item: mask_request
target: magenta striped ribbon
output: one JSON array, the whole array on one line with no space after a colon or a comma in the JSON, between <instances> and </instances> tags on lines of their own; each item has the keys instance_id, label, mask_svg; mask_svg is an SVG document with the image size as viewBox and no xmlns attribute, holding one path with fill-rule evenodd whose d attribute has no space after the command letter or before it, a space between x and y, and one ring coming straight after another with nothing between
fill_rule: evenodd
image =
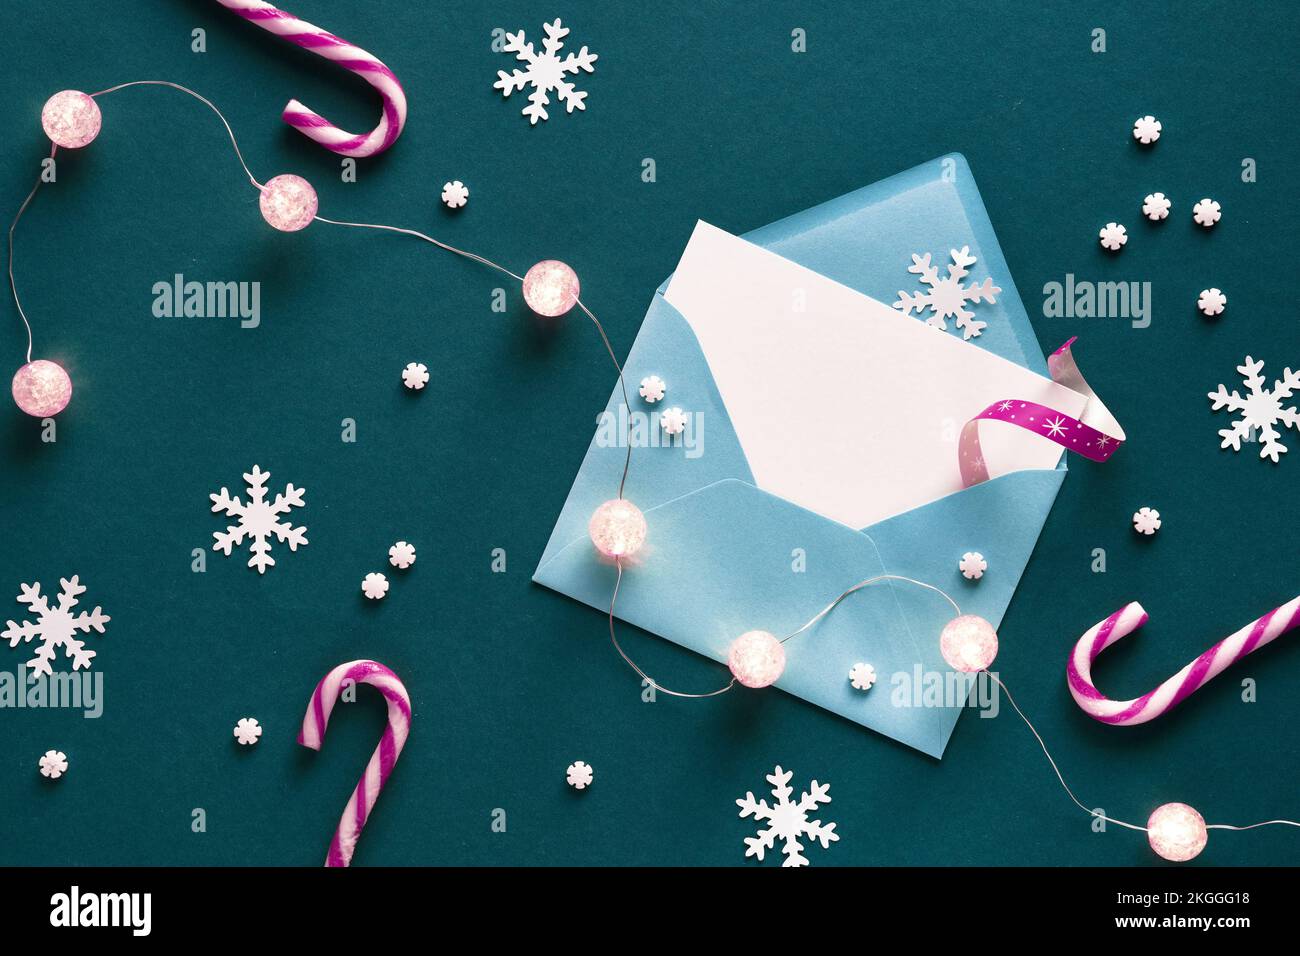
<instances>
[{"instance_id":1,"label":"magenta striped ribbon","mask_svg":"<svg viewBox=\"0 0 1300 956\"><path fill-rule=\"evenodd\" d=\"M1067 665L1067 681L1070 692L1081 709L1103 723L1126 726L1147 722L1169 711L1232 664L1300 624L1300 596L1269 612L1213 646L1153 690L1136 699L1117 702L1106 697L1092 683L1091 664L1102 651L1144 624L1149 617L1139 603L1132 602L1091 628L1076 643Z\"/></svg>"},{"instance_id":2,"label":"magenta striped ribbon","mask_svg":"<svg viewBox=\"0 0 1300 956\"><path fill-rule=\"evenodd\" d=\"M346 867L350 864L358 838L403 748L409 733L411 714L409 695L401 680L387 667L373 660L356 660L336 666L318 684L311 697L298 738L299 743L313 750L320 750L331 712L346 682L369 684L379 690L387 700L388 710L387 726L345 808L329 848L325 867Z\"/></svg>"},{"instance_id":3,"label":"magenta striped ribbon","mask_svg":"<svg viewBox=\"0 0 1300 956\"><path fill-rule=\"evenodd\" d=\"M221 5L264 30L327 59L358 75L378 91L383 99L383 113L377 126L368 134L354 134L339 128L297 100L291 100L282 111L282 120L332 152L351 157L364 157L378 154L392 145L401 133L406 121L407 107L405 94L397 78L385 64L368 52L318 27L261 0L217 0Z\"/></svg>"}]
</instances>

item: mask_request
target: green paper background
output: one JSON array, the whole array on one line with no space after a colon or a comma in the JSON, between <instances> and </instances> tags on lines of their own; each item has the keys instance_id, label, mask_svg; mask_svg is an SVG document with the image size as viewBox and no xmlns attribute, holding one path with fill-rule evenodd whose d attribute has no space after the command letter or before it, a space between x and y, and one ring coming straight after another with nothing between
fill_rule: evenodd
<instances>
[{"instance_id":1,"label":"green paper background","mask_svg":"<svg viewBox=\"0 0 1300 956\"><path fill-rule=\"evenodd\" d=\"M1008 706L994 721L965 714L941 764L781 693L735 693L711 702L641 701L638 682L608 645L600 614L529 582L614 378L593 329L578 317L540 324L496 273L404 237L317 226L292 236L267 229L216 118L173 90L140 87L104 97L105 130L89 150L60 154L57 184L43 188L18 230L18 281L41 355L64 363L77 389L52 445L13 407L0 408L0 587L76 574L113 620L93 645L107 700L100 720L69 711L0 710L0 864L317 864L384 721L377 694L337 713L319 755L294 743L314 683L337 662L373 656L402 675L415 702L414 732L357 850L357 864L739 864L750 828L733 803L777 764L830 784L840 843L809 852L814 864L1158 864L1139 833L1091 831ZM571 262L621 356L630 347L653 289L671 271L697 217L741 233L948 151L967 155L1044 349L1078 333L1080 364L1127 430L1130 444L1107 466L1073 466L1001 632L1000 673L1045 735L1082 801L1138 823L1161 801L1183 800L1228 824L1300 815L1300 651L1293 638L1250 658L1168 717L1137 729L1104 728L1076 709L1062 680L1066 654L1079 633L1129 600L1142 599L1153 622L1102 658L1097 683L1116 698L1143 692L1219 638L1295 594L1300 434L1279 465L1217 448L1227 421L1204 397L1250 353L1274 376L1300 361L1300 323L1289 260L1297 246L1296 18L1286 4L892 4L296 2L290 8L384 58L407 88L412 117L397 146L340 183L340 160L279 123L279 109L294 96L351 130L371 127L379 101L360 80L265 35L210 2L77 3L6 3L0 15L0 179L6 216L18 207L47 148L36 118L52 91L163 77L196 88L225 111L257 176L295 171L316 184L324 215L411 226L521 270L545 256ZM224 525L206 497L256 464L306 489L309 544L262 575L209 550L205 574L191 572L191 554ZM586 110L533 127L490 86L507 59L489 49L493 28L538 30L557 14L599 57ZM151 285L180 271L187 279L261 281L262 326L244 331L231 319L154 319ZM1152 282L1154 321L1043 319L1041 288L1066 276ZM1199 864L1295 863L1300 835L1271 830L1214 835ZM708 684L717 666L628 628L630 650L668 684ZM0 345L15 369L26 346L16 312L6 303ZM1127 223L1131 242L1116 258L1100 251L1095 232L1110 219ZM1224 220L1208 233L1191 223L1191 203L1207 194L1223 203ZM427 362L435 377L422 395L405 394L397 373L407 361ZM67 751L72 770L56 784L39 777L35 761L49 747ZM1158 189L1174 199L1172 218L1153 227L1138 212L1143 195ZM420 559L407 574L386 568L386 548L398 538L417 543ZM1136 147L1129 124L1149 111L1165 124L1155 149ZM576 758L595 765L596 784L584 794L566 788L563 768ZM1212 284L1231 299L1221 320L1201 319L1195 297ZM459 215L439 206L440 184L459 177L473 195ZM1140 540L1128 518L1142 504L1161 510L1164 529ZM388 599L367 603L357 585L368 570L390 572ZM230 728L248 714L266 727L256 748L236 747ZM14 672L28 655L1 647L0 666ZM1258 183L1241 182L1242 158L1258 161ZM1092 28L1106 29L1108 52L1090 52ZM340 441L341 419L358 421L356 444ZM791 53L792 28L807 30L807 53ZM194 27L207 30L207 53L189 51ZM1241 702L1242 679L1257 680L1258 703ZM507 550L507 573L491 573L492 549ZM657 183L641 182L642 158L657 161ZM207 832L191 833L192 809L206 810ZM1107 551L1107 573L1090 571L1094 548ZM507 313L490 310L496 287L506 288ZM507 832L491 832L493 809L506 810Z\"/></svg>"}]
</instances>

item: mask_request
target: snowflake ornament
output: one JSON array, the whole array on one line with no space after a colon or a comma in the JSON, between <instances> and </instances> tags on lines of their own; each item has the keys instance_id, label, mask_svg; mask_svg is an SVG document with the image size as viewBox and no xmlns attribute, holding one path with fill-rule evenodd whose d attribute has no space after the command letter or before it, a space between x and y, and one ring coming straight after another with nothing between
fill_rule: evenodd
<instances>
[{"instance_id":1,"label":"snowflake ornament","mask_svg":"<svg viewBox=\"0 0 1300 956\"><path fill-rule=\"evenodd\" d=\"M1162 123L1150 114L1136 119L1133 129L1133 136L1136 140L1144 145L1150 145L1159 139L1162 129Z\"/></svg>"},{"instance_id":2,"label":"snowflake ornament","mask_svg":"<svg viewBox=\"0 0 1300 956\"><path fill-rule=\"evenodd\" d=\"M1222 441L1221 447L1240 451L1242 441L1254 441L1256 429L1262 444L1259 458L1270 458L1275 464L1287 449L1280 441L1281 433L1274 427L1278 424L1300 430L1300 414L1294 406L1283 408L1282 403L1300 389L1300 372L1286 368L1281 379L1275 380L1273 389L1264 389L1265 380L1261 373L1264 363L1247 356L1243 365L1237 367L1249 392L1244 398L1234 389L1230 394L1221 383L1216 392L1208 393L1214 411L1225 407L1230 411L1241 415L1230 428L1218 431Z\"/></svg>"},{"instance_id":3,"label":"snowflake ornament","mask_svg":"<svg viewBox=\"0 0 1300 956\"><path fill-rule=\"evenodd\" d=\"M957 328L962 330L964 341L979 335L988 324L974 319L974 313L965 308L966 303L986 302L996 304L995 295L1003 291L988 277L982 283L962 285L961 280L968 275L970 266L978 260L969 254L969 246L963 246L960 250L950 249L951 264L947 266L948 275L940 280L937 267L931 265L931 253L921 256L912 253L912 263L907 272L920 276L919 281L930 287L929 291L910 294L900 290L893 307L902 310L905 316L915 310L918 316L928 307L931 313L926 319L927 324L942 330L947 330L946 318L955 318Z\"/></svg>"},{"instance_id":4,"label":"snowflake ornament","mask_svg":"<svg viewBox=\"0 0 1300 956\"><path fill-rule=\"evenodd\" d=\"M246 717L240 719L232 732L240 745L253 745L257 743L264 730L255 718Z\"/></svg>"},{"instance_id":5,"label":"snowflake ornament","mask_svg":"<svg viewBox=\"0 0 1300 956\"><path fill-rule=\"evenodd\" d=\"M1194 221L1206 228L1210 228L1221 220L1221 207L1219 203L1207 197L1196 203L1193 208Z\"/></svg>"},{"instance_id":6,"label":"snowflake ornament","mask_svg":"<svg viewBox=\"0 0 1300 956\"><path fill-rule=\"evenodd\" d=\"M877 678L876 672L870 664L858 662L850 670L848 675L852 688L861 691L867 691L873 686Z\"/></svg>"},{"instance_id":7,"label":"snowflake ornament","mask_svg":"<svg viewBox=\"0 0 1300 956\"><path fill-rule=\"evenodd\" d=\"M416 560L416 550L414 546L404 541L398 541L388 549L389 563L394 567L405 570L411 566Z\"/></svg>"},{"instance_id":8,"label":"snowflake ornament","mask_svg":"<svg viewBox=\"0 0 1300 956\"><path fill-rule=\"evenodd\" d=\"M1145 535L1153 535L1161 526L1160 512L1148 507L1143 507L1133 514L1133 524L1136 531Z\"/></svg>"},{"instance_id":9,"label":"snowflake ornament","mask_svg":"<svg viewBox=\"0 0 1300 956\"><path fill-rule=\"evenodd\" d=\"M384 575L380 573L372 572L366 575L361 585L364 596L371 600L379 600L384 598L389 589L389 583Z\"/></svg>"},{"instance_id":10,"label":"snowflake ornament","mask_svg":"<svg viewBox=\"0 0 1300 956\"><path fill-rule=\"evenodd\" d=\"M959 562L959 569L965 578L971 580L981 579L988 566L986 561L982 554L977 552L968 552L963 554Z\"/></svg>"},{"instance_id":11,"label":"snowflake ornament","mask_svg":"<svg viewBox=\"0 0 1300 956\"><path fill-rule=\"evenodd\" d=\"M566 781L573 789L582 790L593 783L594 776L594 768L582 761L577 761L566 767Z\"/></svg>"},{"instance_id":12,"label":"snowflake ornament","mask_svg":"<svg viewBox=\"0 0 1300 956\"><path fill-rule=\"evenodd\" d=\"M561 60L559 52L563 46L563 40L570 32L558 18L553 22L542 25L547 38L542 41L543 53L538 55L532 42L525 42L524 30L514 34L507 32L502 52L515 54L517 60L526 62L526 70L498 71L498 80L493 86L507 98L514 92L531 86L533 91L528 96L529 104L520 112L528 117L531 125L548 118L546 106L550 104L548 93L553 89L570 114L576 109L585 110L586 92L579 92L564 77L583 71L594 74L594 62L599 58L584 45L577 54L570 53Z\"/></svg>"},{"instance_id":13,"label":"snowflake ornament","mask_svg":"<svg viewBox=\"0 0 1300 956\"><path fill-rule=\"evenodd\" d=\"M1142 212L1150 221L1159 221L1167 218L1172 205L1171 201L1160 191L1146 196L1143 203Z\"/></svg>"},{"instance_id":14,"label":"snowflake ornament","mask_svg":"<svg viewBox=\"0 0 1300 956\"><path fill-rule=\"evenodd\" d=\"M63 647L65 656L73 660L73 671L89 667L97 652L85 649L84 642L75 638L76 633L104 632L104 625L112 619L97 606L91 612L83 611L75 615L71 611L78 603L77 598L87 590L79 582L79 576L74 575L71 579L60 579L60 593L55 607L50 607L48 598L42 595L39 582L21 585L17 601L27 606L37 620L19 623L10 619L0 638L7 639L11 648L16 648L19 642L29 642L39 637L41 644L33 658L25 664L37 676L53 674L51 664L59 646Z\"/></svg>"},{"instance_id":15,"label":"snowflake ornament","mask_svg":"<svg viewBox=\"0 0 1300 956\"><path fill-rule=\"evenodd\" d=\"M469 197L469 191L460 180L445 183L441 195L441 200L448 208L455 209L465 206Z\"/></svg>"},{"instance_id":16,"label":"snowflake ornament","mask_svg":"<svg viewBox=\"0 0 1300 956\"><path fill-rule=\"evenodd\" d=\"M666 434L671 436L682 433L685 429L687 422L687 416L680 407L673 407L666 410L660 417L661 426Z\"/></svg>"},{"instance_id":17,"label":"snowflake ornament","mask_svg":"<svg viewBox=\"0 0 1300 956\"><path fill-rule=\"evenodd\" d=\"M641 380L639 388L639 394L648 404L653 404L663 399L666 393L666 384L663 379L656 375L650 375Z\"/></svg>"},{"instance_id":18,"label":"snowflake ornament","mask_svg":"<svg viewBox=\"0 0 1300 956\"><path fill-rule=\"evenodd\" d=\"M430 376L427 366L421 363L412 362L406 365L401 374L404 386L408 389L415 391L422 390L430 380Z\"/></svg>"},{"instance_id":19,"label":"snowflake ornament","mask_svg":"<svg viewBox=\"0 0 1300 956\"><path fill-rule=\"evenodd\" d=\"M51 779L57 779L67 772L69 766L66 755L62 752L49 749L38 761L38 765L41 775Z\"/></svg>"},{"instance_id":20,"label":"snowflake ornament","mask_svg":"<svg viewBox=\"0 0 1300 956\"><path fill-rule=\"evenodd\" d=\"M1210 317L1216 316L1222 313L1226 307L1227 298L1218 288L1203 289L1198 298L1198 307L1203 314Z\"/></svg>"},{"instance_id":21,"label":"snowflake ornament","mask_svg":"<svg viewBox=\"0 0 1300 956\"><path fill-rule=\"evenodd\" d=\"M1108 222L1099 232L1099 240L1102 247L1110 251L1119 251L1127 242L1127 233L1125 227L1114 222Z\"/></svg>"},{"instance_id":22,"label":"snowflake ornament","mask_svg":"<svg viewBox=\"0 0 1300 956\"><path fill-rule=\"evenodd\" d=\"M269 553L271 549L270 537L273 533L280 543L288 543L290 550L295 552L299 545L308 545L305 526L294 528L290 522L281 520L292 508L304 506L304 489L288 484L284 493L276 495L271 503L266 502L266 482L271 476L254 465L252 472L243 474L249 496L246 504L237 497L231 497L224 486L218 494L210 494L213 512L224 511L227 517L238 517L240 523L228 526L226 532L214 532L215 541L213 548L230 557L233 547L242 545L247 537L250 542L248 567L256 567L260 575L276 563Z\"/></svg>"},{"instance_id":23,"label":"snowflake ornament","mask_svg":"<svg viewBox=\"0 0 1300 956\"><path fill-rule=\"evenodd\" d=\"M736 800L742 819L752 816L756 823L767 822L767 827L758 830L756 837L745 837L746 857L755 856L761 863L767 850L773 849L776 839L783 840L782 852L785 856L782 867L806 866L809 861L801 854L804 847L799 838L806 837L821 843L823 850L840 837L834 832L836 823L823 824L819 821L809 819L809 814L816 811L819 805L831 802L828 785L819 785L815 779L810 783L810 791L803 793L797 803L789 801L794 790L788 785L793 772L785 771L778 765L773 774L765 775L772 788L772 794L777 803L770 807L767 800L755 801L753 792L747 792L745 798Z\"/></svg>"}]
</instances>

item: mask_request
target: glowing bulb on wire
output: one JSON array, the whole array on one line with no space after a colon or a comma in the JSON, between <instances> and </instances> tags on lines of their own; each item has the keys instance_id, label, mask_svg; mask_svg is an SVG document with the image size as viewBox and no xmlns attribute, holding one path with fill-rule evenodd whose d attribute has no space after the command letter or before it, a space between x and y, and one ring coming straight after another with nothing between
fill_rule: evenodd
<instances>
[{"instance_id":1,"label":"glowing bulb on wire","mask_svg":"<svg viewBox=\"0 0 1300 956\"><path fill-rule=\"evenodd\" d=\"M754 630L740 635L730 646L728 656L728 666L737 681L746 687L757 688L769 686L779 679L785 668L786 658L784 646L770 631Z\"/></svg>"},{"instance_id":2,"label":"glowing bulb on wire","mask_svg":"<svg viewBox=\"0 0 1300 956\"><path fill-rule=\"evenodd\" d=\"M1201 814L1186 804L1174 802L1165 804L1153 811L1147 823L1148 839L1153 850L1164 859L1176 862L1183 862L1193 859L1202 852L1208 841L1208 829Z\"/></svg>"},{"instance_id":3,"label":"glowing bulb on wire","mask_svg":"<svg viewBox=\"0 0 1300 956\"><path fill-rule=\"evenodd\" d=\"M43 129L52 142L61 147L78 148L86 146L96 138L102 127L102 116L99 106L89 94L75 90L63 90L50 97L42 108L41 119Z\"/></svg>"},{"instance_id":4,"label":"glowing bulb on wire","mask_svg":"<svg viewBox=\"0 0 1300 956\"><path fill-rule=\"evenodd\" d=\"M573 269L565 263L557 260L544 260L532 266L524 276L522 285L525 302L537 314L548 317L557 317L568 312L578 301L580 289L579 279Z\"/></svg>"},{"instance_id":5,"label":"glowing bulb on wire","mask_svg":"<svg viewBox=\"0 0 1300 956\"><path fill-rule=\"evenodd\" d=\"M597 550L606 557L615 558L628 557L636 553L644 543L648 531L643 513L631 502L622 498L616 498L605 502L596 509L589 522L589 535Z\"/></svg>"},{"instance_id":6,"label":"glowing bulb on wire","mask_svg":"<svg viewBox=\"0 0 1300 956\"><path fill-rule=\"evenodd\" d=\"M301 230L312 222L318 212L318 196L311 184L301 177L290 174L282 174L271 179L262 187L259 205L263 217L268 224L280 231L292 232Z\"/></svg>"},{"instance_id":7,"label":"glowing bulb on wire","mask_svg":"<svg viewBox=\"0 0 1300 956\"><path fill-rule=\"evenodd\" d=\"M71 378L62 367L52 361L40 359L21 366L13 377L11 389L14 401L23 412L34 417L45 418L58 414L68 405L72 392Z\"/></svg>"}]
</instances>

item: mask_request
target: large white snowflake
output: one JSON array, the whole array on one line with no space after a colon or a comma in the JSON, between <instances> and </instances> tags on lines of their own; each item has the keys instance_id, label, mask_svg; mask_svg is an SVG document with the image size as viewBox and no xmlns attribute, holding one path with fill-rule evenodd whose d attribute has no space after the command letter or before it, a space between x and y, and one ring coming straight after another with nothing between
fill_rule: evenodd
<instances>
[{"instance_id":1,"label":"large white snowflake","mask_svg":"<svg viewBox=\"0 0 1300 956\"><path fill-rule=\"evenodd\" d=\"M536 53L533 43L525 41L524 30L514 34L507 32L503 52L515 54L517 59L527 64L526 70L500 71L494 88L500 89L505 97L528 86L534 88L528 97L528 103L521 112L530 119L532 125L549 118L546 107L550 103L549 92L554 90L569 112L584 110L587 93L576 91L574 85L565 79L566 75L577 74L580 69L592 74L597 55L590 53L584 44L577 54L569 53L562 59L559 53L570 30L562 27L559 18L542 26L545 33L542 55Z\"/></svg>"},{"instance_id":2,"label":"large white snowflake","mask_svg":"<svg viewBox=\"0 0 1300 956\"><path fill-rule=\"evenodd\" d=\"M1 637L9 640L11 648L39 637L42 643L34 658L25 664L38 676L52 674L51 663L60 645L64 648L65 656L73 659L73 670L88 668L96 652L84 649L84 643L75 637L76 633L104 632L104 624L111 620L97 605L92 612L82 611L75 615L71 611L78 603L77 598L86 591L75 574L71 579L60 579L61 590L56 607L49 607L48 598L42 596L39 582L21 585L17 601L26 605L37 620L18 623L10 619Z\"/></svg>"},{"instance_id":3,"label":"large white snowflake","mask_svg":"<svg viewBox=\"0 0 1300 956\"><path fill-rule=\"evenodd\" d=\"M790 801L793 789L788 785L793 772L785 771L778 764L773 774L766 775L777 803L771 807L766 800L756 801L752 792L747 792L745 798L736 800L742 818L753 816L756 822L766 821L768 826L757 831L756 837L745 837L746 857L755 856L762 861L767 850L773 849L777 838L783 840L784 867L806 866L809 862L802 854L803 846L799 837L807 837L820 843L824 849L840 838L835 832L835 823L824 824L819 821L809 819L809 814L817 810L818 804L830 803L829 784L821 785L814 779L811 783L809 792L803 793L797 803Z\"/></svg>"},{"instance_id":4,"label":"large white snowflake","mask_svg":"<svg viewBox=\"0 0 1300 956\"><path fill-rule=\"evenodd\" d=\"M1264 389L1265 378L1261 375L1264 361L1254 361L1248 354L1243 365L1237 367L1249 392L1244 398L1235 390L1229 393L1221 383L1215 392L1207 393L1213 404L1213 410L1227 409L1240 415L1231 428L1219 430L1222 441L1221 447L1240 451L1242 441L1253 441L1256 428L1262 445L1259 458L1270 458L1275 464L1287 449L1280 441L1281 435L1274 426L1279 423L1300 430L1300 414L1294 406L1282 408L1283 400L1291 397L1294 391L1300 390L1300 372L1285 368L1282 379L1275 380L1273 389Z\"/></svg>"},{"instance_id":5,"label":"large white snowflake","mask_svg":"<svg viewBox=\"0 0 1300 956\"><path fill-rule=\"evenodd\" d=\"M946 318L955 318L957 328L961 329L966 340L979 335L988 324L974 319L974 313L965 308L967 303L996 302L995 295L1003 291L988 277L981 283L962 284L961 280L969 274L969 267L978 260L969 254L969 246L963 246L960 250L950 249L952 263L947 267L948 275L940 280L937 268L931 264L931 254L912 255L913 264L907 270L919 276L922 283L930 287L929 291L910 294L900 290L894 307L910 315L914 309L918 315L928 307L931 313L926 319L928 325L947 330Z\"/></svg>"},{"instance_id":6,"label":"large white snowflake","mask_svg":"<svg viewBox=\"0 0 1300 956\"><path fill-rule=\"evenodd\" d=\"M296 551L297 545L308 545L305 526L294 528L290 522L281 520L280 516L287 514L292 508L304 506L304 489L288 484L284 493L276 495L273 502L267 502L265 485L271 474L254 465L252 472L243 474L249 496L246 504L237 497L231 497L224 486L218 494L210 494L213 512L224 511L227 517L239 517L239 524L229 526L225 532L214 532L215 543L212 548L230 556L233 546L242 545L246 537L251 539L249 567L256 567L260 574L277 562L269 554L271 547L269 536L273 533L281 543L288 543L291 551Z\"/></svg>"}]
</instances>

